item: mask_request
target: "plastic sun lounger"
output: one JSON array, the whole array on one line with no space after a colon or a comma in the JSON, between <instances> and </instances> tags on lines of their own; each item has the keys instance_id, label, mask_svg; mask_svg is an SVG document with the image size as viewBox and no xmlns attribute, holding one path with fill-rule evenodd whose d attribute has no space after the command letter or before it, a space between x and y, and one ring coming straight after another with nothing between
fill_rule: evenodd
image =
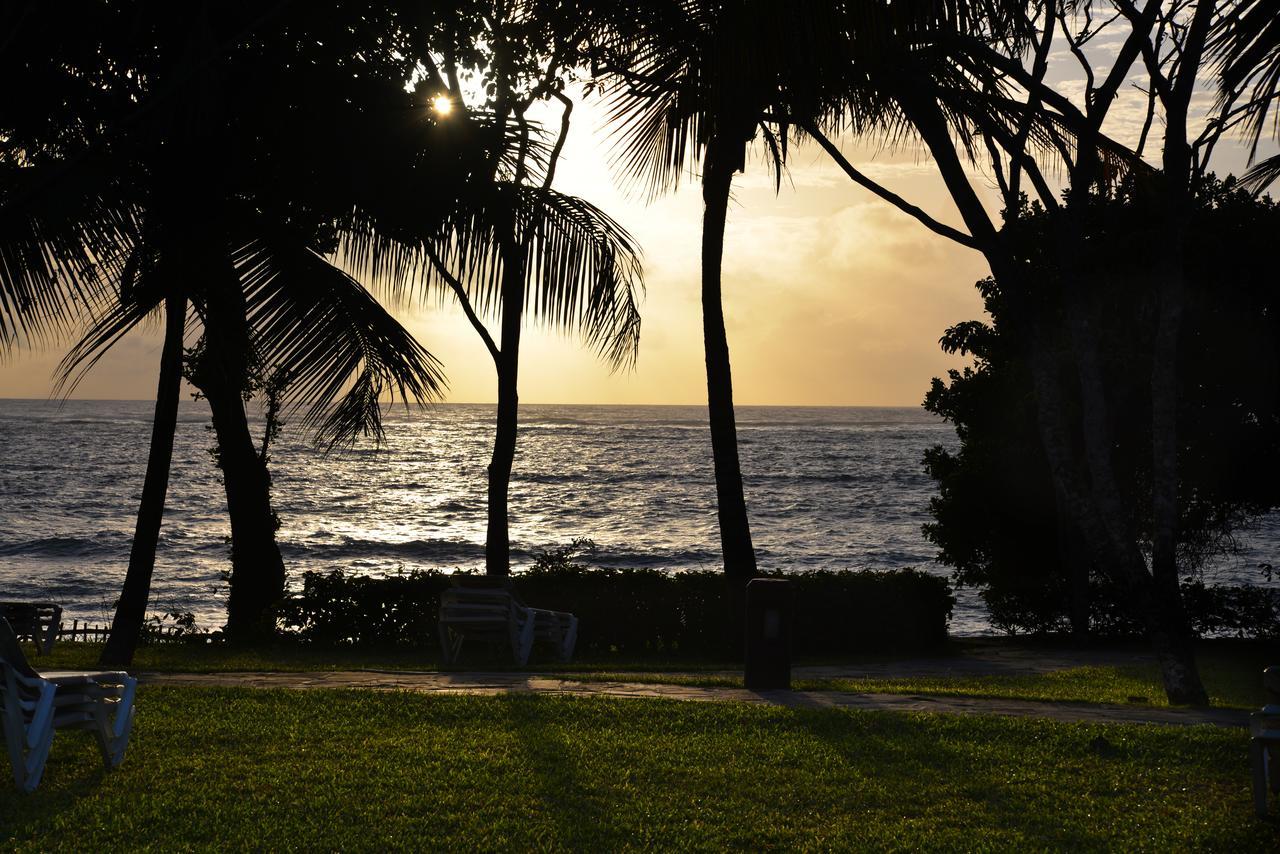
<instances>
[{"instance_id":1,"label":"plastic sun lounger","mask_svg":"<svg viewBox=\"0 0 1280 854\"><path fill-rule=\"evenodd\" d=\"M22 792L32 792L39 784L56 729L85 729L94 733L107 769L117 766L123 761L133 722L136 679L123 672L56 672L38 673L29 666L9 622L0 617L0 721L16 785Z\"/></svg>"},{"instance_id":2,"label":"plastic sun lounger","mask_svg":"<svg viewBox=\"0 0 1280 854\"><path fill-rule=\"evenodd\" d=\"M453 587L442 594L438 621L443 660L446 665L456 663L466 640L508 647L517 666L527 665L535 640L552 644L560 661L568 661L572 657L578 630L578 619L573 614L529 607L518 599L505 579L466 576L455 579Z\"/></svg>"},{"instance_id":3,"label":"plastic sun lounger","mask_svg":"<svg viewBox=\"0 0 1280 854\"><path fill-rule=\"evenodd\" d=\"M20 638L26 638L31 640L39 654L47 654L51 651L60 631L62 609L59 604L44 602L6 602L0 602L0 616L8 621L15 634Z\"/></svg>"}]
</instances>

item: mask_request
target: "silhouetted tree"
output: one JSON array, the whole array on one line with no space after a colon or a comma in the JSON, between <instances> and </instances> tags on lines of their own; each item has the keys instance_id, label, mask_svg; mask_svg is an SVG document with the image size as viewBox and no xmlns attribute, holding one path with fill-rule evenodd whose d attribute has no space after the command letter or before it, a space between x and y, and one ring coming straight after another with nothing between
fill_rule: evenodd
<instances>
[{"instance_id":1,"label":"silhouetted tree","mask_svg":"<svg viewBox=\"0 0 1280 854\"><path fill-rule=\"evenodd\" d=\"M213 407L234 530L232 601L243 605L229 622L246 634L263 630L263 612L284 590L263 458L252 445L241 395L251 358L288 370L288 402L309 407L308 423L331 444L380 430L380 394L388 390L421 400L438 392L439 366L353 279L323 260L343 230L364 230L358 198L372 183L389 184L378 164L359 165L374 140L382 147L419 135L400 160L399 186L411 186L425 212L465 175L465 164L443 152L430 177L403 167L421 162L421 113L400 82L413 72L391 44L377 66L359 52L378 42L359 32L360 16L306 18L306 27L263 28L264 17L248 7L219 6L215 20L200 10L125 9L86 9L87 48L59 60L83 59L67 76L115 96L96 111L77 117L79 131L43 127L20 108L0 116L14 185L26 192L4 195L3 215L20 224L2 250L21 259L49 254L53 263L20 267L27 279L42 276L49 291L59 290L58 273L87 256L114 261L108 269L99 264L88 303L99 306L89 331L64 364L65 375L94 363L105 349L163 302L180 309L179 296L189 295L204 330L219 396ZM126 662L136 641L154 557L154 537L137 540L106 660ZM158 531L172 430L168 441L153 449L138 530ZM182 343L171 317L156 433L172 421ZM21 21L32 46L67 21L35 6ZM46 62L28 56L15 71L44 74ZM346 119L356 130L315 134L319 126ZM344 164L343 176L317 182L336 162ZM283 61L310 49L310 61ZM245 517L255 542L245 543Z\"/></svg>"},{"instance_id":2,"label":"silhouetted tree","mask_svg":"<svg viewBox=\"0 0 1280 854\"><path fill-rule=\"evenodd\" d=\"M635 362L641 328L635 293L642 285L638 246L618 223L584 200L562 194L551 187L570 124L573 101L563 92L568 74L580 61L582 48L594 25L589 5L536 2L498 2L445 8L437 17L412 21L422 69L418 90L438 106L438 125L492 140L486 167L477 170L453 215L440 227L411 210L380 209L385 222L397 223L387 234L352 240L349 253L371 272L385 269L396 288L447 286L493 359L498 382L495 438L488 470L486 572L494 576L510 573L508 498L517 437L520 342L526 317L577 333L616 369ZM556 104L562 112L554 136L529 114L541 103ZM487 315L499 321L496 339L481 318ZM474 92L463 84L468 78L484 81Z\"/></svg>"},{"instance_id":3,"label":"silhouetted tree","mask_svg":"<svg viewBox=\"0 0 1280 854\"><path fill-rule=\"evenodd\" d=\"M1037 430L1032 382L1024 359L1028 317L1009 312L1007 290L991 279L979 283L992 324L970 321L947 330L943 348L975 357L975 368L951 372L948 384L935 379L925 407L955 423L962 444L957 452L931 448L925 462L941 491L930 507L936 520L925 529L961 582L981 587L996 624L1029 631L1057 631L1066 617L1078 633L1099 631L1116 629L1114 584L1092 566L1079 532L1062 518ZM1180 440L1179 566L1184 581L1209 556L1228 547L1233 531L1277 503L1275 471L1280 463L1280 362L1273 289L1268 286L1268 242L1280 224L1280 211L1270 201L1255 201L1233 184L1208 180L1199 193L1188 233L1186 342L1178 367ZM1090 274L1107 290L1098 328L1102 372L1115 413L1116 468L1144 554L1152 550L1151 493L1149 380L1157 337L1148 319L1158 297L1159 256L1165 250L1159 212L1129 188L1103 199L1093 208L1087 237L1093 246ZM1055 253L1043 250L1053 242L1047 213L1025 212L1011 226L1026 263L1035 267L1034 309L1040 326L1061 326L1065 283ZM1059 371L1069 370L1069 353L1058 354Z\"/></svg>"},{"instance_id":4,"label":"silhouetted tree","mask_svg":"<svg viewBox=\"0 0 1280 854\"><path fill-rule=\"evenodd\" d=\"M1136 614L1141 615L1160 661L1171 701L1201 704L1207 700L1192 654L1177 581L1176 538L1176 381L1171 381L1181 315L1177 247L1197 177L1203 175L1216 140L1230 124L1225 109L1211 116L1205 133L1193 140L1187 135L1188 107L1215 4L1147 4L1139 11L1122 1L1119 16L1097 16L1092 4L989 4L1016 16L1008 37L952 26L940 27L926 39L905 39L895 62L898 72L883 84L895 97L905 121L931 154L965 224L966 234L945 226L843 162L850 176L937 232L983 253L997 281L1005 286L1010 309L1033 322L1032 287L1010 286L1027 276L1014 246L988 214L964 167L985 154L1008 210L1022 211L1022 193L1031 191L1050 216L1058 267L1070 284L1063 292L1063 325L1038 327L1027 339L1025 359L1036 389L1037 427L1054 481L1056 500ZM1105 189L1126 171L1134 174L1138 190L1158 194L1170 252L1161 261L1164 272L1158 318L1162 358L1152 362L1147 395L1152 404L1150 443L1155 484L1149 496L1152 518L1158 519L1153 566L1148 566L1117 474L1113 452L1115 421L1100 364L1097 328L1099 293L1082 272L1093 268L1085 236L1093 205ZM1151 103L1136 154L1107 137L1102 128L1118 92L1137 62L1145 63L1151 82ZM1064 42L1069 54L1080 61L1086 89L1083 107L1046 82L1051 49ZM1161 172L1139 160L1158 101L1164 115L1166 131ZM1099 75L1086 53L1101 28L1124 28L1109 67ZM1066 173L1069 187L1063 201L1047 180L1037 158L1055 160ZM1061 371L1054 354L1061 347L1071 352L1070 374ZM1072 384L1080 388L1079 409L1068 406ZM988 24L1001 18L982 10L979 21ZM978 85L952 86L957 77Z\"/></svg>"},{"instance_id":5,"label":"silhouetted tree","mask_svg":"<svg viewBox=\"0 0 1280 854\"><path fill-rule=\"evenodd\" d=\"M700 167L704 209L701 251L701 298L710 426L724 572L731 578L745 581L757 572L737 444L730 361L722 298L722 260L727 217L734 175L745 170L748 150L758 139L779 183L788 147L788 124L825 116L844 90L849 64L841 4L803 4L757 0L728 3L656 1L621 5L611 13L609 32L597 43L593 58L599 84L606 90L619 143L618 166L623 174L653 194L677 188L686 171Z\"/></svg>"}]
</instances>

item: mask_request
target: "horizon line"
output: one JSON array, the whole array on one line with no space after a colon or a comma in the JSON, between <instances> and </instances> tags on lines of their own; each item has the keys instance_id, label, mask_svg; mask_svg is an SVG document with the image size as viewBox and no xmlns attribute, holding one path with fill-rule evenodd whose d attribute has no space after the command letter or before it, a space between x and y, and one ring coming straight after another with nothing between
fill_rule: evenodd
<instances>
[{"instance_id":1,"label":"horizon line","mask_svg":"<svg viewBox=\"0 0 1280 854\"><path fill-rule=\"evenodd\" d=\"M809 408L876 409L909 409L922 408L922 404L858 404L836 403L825 404L801 403L734 403L735 407ZM586 403L522 401L519 406L565 406L626 407L630 406L701 407L707 406L706 402L688 403L615 402ZM65 404L75 402L134 403L154 403L154 398L66 398L0 397L1 401ZM470 406L495 406L497 401L445 401L424 403L398 401L388 404L388 409L400 409L406 406L424 409L436 406L463 405ZM191 403L197 401L183 400L179 403Z\"/></svg>"}]
</instances>

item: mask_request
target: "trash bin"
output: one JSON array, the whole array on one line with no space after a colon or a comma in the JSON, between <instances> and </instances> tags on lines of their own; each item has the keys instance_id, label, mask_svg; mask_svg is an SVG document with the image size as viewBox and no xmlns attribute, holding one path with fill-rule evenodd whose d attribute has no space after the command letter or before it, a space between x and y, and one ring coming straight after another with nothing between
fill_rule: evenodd
<instances>
[{"instance_id":1,"label":"trash bin","mask_svg":"<svg viewBox=\"0 0 1280 854\"><path fill-rule=\"evenodd\" d=\"M746 626L744 676L744 686L751 690L790 689L791 640L793 601L790 581L783 579L761 579L752 579L746 587Z\"/></svg>"}]
</instances>

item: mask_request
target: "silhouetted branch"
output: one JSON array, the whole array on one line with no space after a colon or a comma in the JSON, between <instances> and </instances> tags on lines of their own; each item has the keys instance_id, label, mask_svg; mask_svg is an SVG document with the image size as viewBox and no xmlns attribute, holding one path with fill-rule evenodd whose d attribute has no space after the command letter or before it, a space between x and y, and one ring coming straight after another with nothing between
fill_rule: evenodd
<instances>
[{"instance_id":1,"label":"silhouetted branch","mask_svg":"<svg viewBox=\"0 0 1280 854\"><path fill-rule=\"evenodd\" d=\"M971 236L938 221L922 210L868 177L853 166L838 148L812 123L801 125L807 134L818 142L829 155L853 181L913 217L930 230L969 248L980 249L977 241Z\"/></svg>"}]
</instances>

